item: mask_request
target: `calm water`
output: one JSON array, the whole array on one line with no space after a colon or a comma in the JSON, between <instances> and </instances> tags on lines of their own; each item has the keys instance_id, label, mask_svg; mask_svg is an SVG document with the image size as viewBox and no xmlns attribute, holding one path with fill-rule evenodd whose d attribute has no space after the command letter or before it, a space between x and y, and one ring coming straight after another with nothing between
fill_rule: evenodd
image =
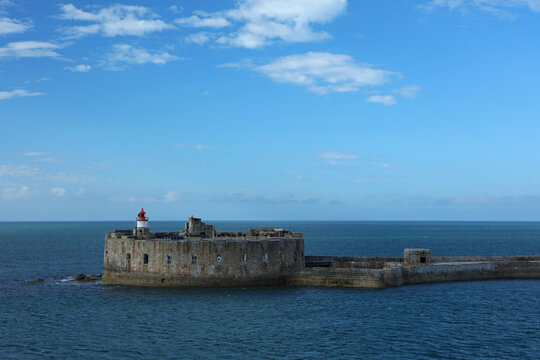
<instances>
[{"instance_id":1,"label":"calm water","mask_svg":"<svg viewBox=\"0 0 540 360\"><path fill-rule=\"evenodd\" d=\"M101 273L104 232L132 228L132 222L85 222L81 223L0 223L0 358L5 359L271 359L385 359L478 358L493 359L540 358L540 280L491 281L417 285L379 290L305 288L146 289L90 283L61 282L60 277L80 273ZM377 255L400 256L405 247L431 247L433 255L540 255L540 223L376 222L215 222L218 230L243 230L249 227L266 225L283 227L304 233L307 255ZM172 231L184 226L177 222L151 222L152 231ZM29 286L25 281L43 277L45 283Z\"/></svg>"}]
</instances>

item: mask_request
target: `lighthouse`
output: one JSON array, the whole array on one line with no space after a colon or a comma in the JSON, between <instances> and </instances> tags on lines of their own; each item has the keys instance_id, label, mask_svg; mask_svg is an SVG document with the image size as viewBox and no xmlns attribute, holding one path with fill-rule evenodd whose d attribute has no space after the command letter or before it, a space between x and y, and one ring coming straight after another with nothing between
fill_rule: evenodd
<instances>
[{"instance_id":1,"label":"lighthouse","mask_svg":"<svg viewBox=\"0 0 540 360\"><path fill-rule=\"evenodd\" d=\"M138 215L136 219L136 225L134 230L134 234L138 237L142 237L149 234L148 221L148 217L147 219L146 214L143 208L142 208Z\"/></svg>"}]
</instances>

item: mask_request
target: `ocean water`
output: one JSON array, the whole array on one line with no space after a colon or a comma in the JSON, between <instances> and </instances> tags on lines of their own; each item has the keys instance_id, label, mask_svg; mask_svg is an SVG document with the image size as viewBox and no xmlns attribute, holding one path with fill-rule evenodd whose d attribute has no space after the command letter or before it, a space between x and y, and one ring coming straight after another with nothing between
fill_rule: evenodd
<instances>
[{"instance_id":1,"label":"ocean water","mask_svg":"<svg viewBox=\"0 0 540 360\"><path fill-rule=\"evenodd\" d=\"M415 285L378 290L281 287L195 289L191 288L158 289L63 281L60 276L101 273L104 234L115 229L131 229L132 222L73 222L7 223L0 223L0 359L353 359L538 359L540 355L540 280L507 280ZM540 223L434 222L215 222L217 230L241 230L256 226L274 226L304 232L306 255L381 256L400 256L405 247L428 247L434 255L540 255ZM184 226L179 222L151 222L152 231L174 231ZM26 286L26 281L43 277L46 282Z\"/></svg>"}]
</instances>

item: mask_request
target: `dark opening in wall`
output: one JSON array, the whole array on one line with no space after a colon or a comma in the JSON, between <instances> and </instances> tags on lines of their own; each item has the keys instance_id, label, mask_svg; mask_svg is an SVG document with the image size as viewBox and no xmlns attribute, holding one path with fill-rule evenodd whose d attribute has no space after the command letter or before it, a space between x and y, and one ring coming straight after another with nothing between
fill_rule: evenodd
<instances>
[{"instance_id":1,"label":"dark opening in wall","mask_svg":"<svg viewBox=\"0 0 540 360\"><path fill-rule=\"evenodd\" d=\"M294 260L296 263L297 259L297 252L294 252Z\"/></svg>"},{"instance_id":2,"label":"dark opening in wall","mask_svg":"<svg viewBox=\"0 0 540 360\"><path fill-rule=\"evenodd\" d=\"M247 254L242 254L241 258L241 262L245 264L247 261Z\"/></svg>"},{"instance_id":3,"label":"dark opening in wall","mask_svg":"<svg viewBox=\"0 0 540 360\"><path fill-rule=\"evenodd\" d=\"M422 263L426 263L426 258L427 257L423 256L421 257L420 258L420 262Z\"/></svg>"},{"instance_id":4,"label":"dark opening in wall","mask_svg":"<svg viewBox=\"0 0 540 360\"><path fill-rule=\"evenodd\" d=\"M196 254L192 254L191 259L191 264L196 264L197 262L197 256Z\"/></svg>"},{"instance_id":5,"label":"dark opening in wall","mask_svg":"<svg viewBox=\"0 0 540 360\"><path fill-rule=\"evenodd\" d=\"M144 264L148 264L148 254L144 254L143 263Z\"/></svg>"},{"instance_id":6,"label":"dark opening in wall","mask_svg":"<svg viewBox=\"0 0 540 360\"><path fill-rule=\"evenodd\" d=\"M171 255L167 255L166 262L167 264L171 264Z\"/></svg>"},{"instance_id":7,"label":"dark opening in wall","mask_svg":"<svg viewBox=\"0 0 540 360\"><path fill-rule=\"evenodd\" d=\"M127 253L126 256L126 261L129 262L131 258L131 254L129 253Z\"/></svg>"},{"instance_id":8,"label":"dark opening in wall","mask_svg":"<svg viewBox=\"0 0 540 360\"><path fill-rule=\"evenodd\" d=\"M222 257L219 253L216 258L216 260L218 264L221 263L222 259Z\"/></svg>"}]
</instances>

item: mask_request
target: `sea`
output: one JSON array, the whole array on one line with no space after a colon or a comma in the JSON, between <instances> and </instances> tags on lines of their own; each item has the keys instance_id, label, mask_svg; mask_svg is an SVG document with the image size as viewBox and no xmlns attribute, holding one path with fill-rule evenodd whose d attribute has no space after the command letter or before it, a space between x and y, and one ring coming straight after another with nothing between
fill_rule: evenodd
<instances>
[{"instance_id":1,"label":"sea","mask_svg":"<svg viewBox=\"0 0 540 360\"><path fill-rule=\"evenodd\" d=\"M0 359L540 359L540 280L501 280L411 285L377 290L304 287L165 288L144 288L69 281L69 277L79 273L100 274L102 270L104 234L115 229L131 229L133 222L1 222L0 227ZM215 221L218 231L238 231L261 226L281 227L304 233L306 255L365 256L400 256L407 247L429 247L434 255L540 255L540 222L297 222ZM176 231L183 228L183 222L152 221L150 225L152 231ZM45 282L27 286L28 281L41 277Z\"/></svg>"}]
</instances>

